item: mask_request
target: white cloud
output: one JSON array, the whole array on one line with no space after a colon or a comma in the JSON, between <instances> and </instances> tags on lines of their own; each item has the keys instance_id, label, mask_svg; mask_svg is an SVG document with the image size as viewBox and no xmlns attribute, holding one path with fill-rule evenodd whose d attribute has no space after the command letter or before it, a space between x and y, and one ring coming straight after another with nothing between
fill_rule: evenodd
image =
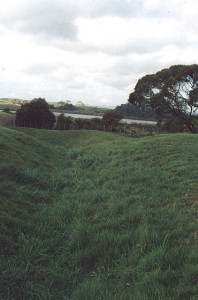
<instances>
[{"instance_id":1,"label":"white cloud","mask_svg":"<svg viewBox=\"0 0 198 300\"><path fill-rule=\"evenodd\" d=\"M87 45L92 49L97 50L116 55L122 55L128 53L138 53L157 52L163 45L174 43L172 44L182 45L185 41L179 24L173 20L169 20L169 22L152 18L136 18L124 20L117 17L105 17L93 20L89 19L78 19L77 22L79 29L78 37L82 45Z\"/></svg>"}]
</instances>

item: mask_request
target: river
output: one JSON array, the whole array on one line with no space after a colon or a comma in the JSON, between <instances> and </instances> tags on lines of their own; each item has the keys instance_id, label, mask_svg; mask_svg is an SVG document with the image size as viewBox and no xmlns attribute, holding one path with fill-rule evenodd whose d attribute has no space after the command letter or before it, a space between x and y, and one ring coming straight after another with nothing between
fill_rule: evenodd
<instances>
[{"instance_id":1,"label":"river","mask_svg":"<svg viewBox=\"0 0 198 300\"><path fill-rule=\"evenodd\" d=\"M130 124L134 123L145 124L149 124L154 125L158 122L152 121L141 120L127 119L125 118L121 120L120 123L125 123ZM102 116L88 115L82 114L66 113L62 113L66 116L70 116L74 118L85 118L87 119L98 118L102 119ZM53 112L53 114L57 116L61 114L61 112ZM12 113L16 113L16 111L11 111ZM2 111L1 109L0 111Z\"/></svg>"},{"instance_id":2,"label":"river","mask_svg":"<svg viewBox=\"0 0 198 300\"><path fill-rule=\"evenodd\" d=\"M125 118L120 121L122 123L133 124L131 123L147 124L155 125L158 122L152 121L141 120L125 119ZM100 118L101 120L102 116L87 115L81 114L65 113L64 113L65 116L70 116L74 118L87 118L85 119ZM52 112L57 116L61 114L58 112Z\"/></svg>"}]
</instances>

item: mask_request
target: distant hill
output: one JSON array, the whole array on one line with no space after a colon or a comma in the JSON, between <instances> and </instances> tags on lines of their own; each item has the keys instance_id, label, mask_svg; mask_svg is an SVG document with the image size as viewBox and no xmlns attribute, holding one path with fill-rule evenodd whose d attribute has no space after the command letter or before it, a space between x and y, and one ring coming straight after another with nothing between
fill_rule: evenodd
<instances>
[{"instance_id":1,"label":"distant hill","mask_svg":"<svg viewBox=\"0 0 198 300\"><path fill-rule=\"evenodd\" d=\"M26 101L30 102L27 100L18 99L10 98L0 98L0 109L2 109L6 107L12 109L16 109L14 108L18 109L22 104L28 102Z\"/></svg>"}]
</instances>

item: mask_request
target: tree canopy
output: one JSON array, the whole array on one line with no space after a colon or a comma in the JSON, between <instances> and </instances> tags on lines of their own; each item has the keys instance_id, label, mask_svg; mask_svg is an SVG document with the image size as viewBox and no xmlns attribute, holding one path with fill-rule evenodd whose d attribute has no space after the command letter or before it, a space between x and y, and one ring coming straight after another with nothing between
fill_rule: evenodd
<instances>
[{"instance_id":1,"label":"tree canopy","mask_svg":"<svg viewBox=\"0 0 198 300\"><path fill-rule=\"evenodd\" d=\"M42 98L36 98L28 103L22 104L21 108L16 112L16 124L19 126L23 126L37 128L52 128L56 120L54 114L50 111L48 103Z\"/></svg>"},{"instance_id":2,"label":"tree canopy","mask_svg":"<svg viewBox=\"0 0 198 300\"><path fill-rule=\"evenodd\" d=\"M67 130L70 129L70 125L72 124L72 119L69 115L69 117L64 116L64 115L62 112L57 118L56 124L55 125L55 129L63 130Z\"/></svg>"},{"instance_id":3,"label":"tree canopy","mask_svg":"<svg viewBox=\"0 0 198 300\"><path fill-rule=\"evenodd\" d=\"M174 116L181 119L188 128L192 133L196 133L197 129L195 125L195 119L194 114L198 108L198 65L194 64L195 65L174 65L167 69L163 69L155 74L147 75L141 78L136 84L134 92L129 95L129 102L133 104L138 105L142 107L150 107L156 111L159 116L163 113L170 113Z\"/></svg>"},{"instance_id":4,"label":"tree canopy","mask_svg":"<svg viewBox=\"0 0 198 300\"><path fill-rule=\"evenodd\" d=\"M108 126L114 126L118 125L119 121L123 118L123 115L119 112L115 110L112 110L108 112L103 115L103 119L102 119L104 124Z\"/></svg>"},{"instance_id":5,"label":"tree canopy","mask_svg":"<svg viewBox=\"0 0 198 300\"><path fill-rule=\"evenodd\" d=\"M80 109L79 108L71 104L69 104L65 103L65 104L58 107L57 108L57 109L62 110L71 110L72 111Z\"/></svg>"},{"instance_id":6,"label":"tree canopy","mask_svg":"<svg viewBox=\"0 0 198 300\"><path fill-rule=\"evenodd\" d=\"M149 107L144 108L140 106L132 104L128 102L129 103L118 105L120 106L116 106L115 110L119 112L125 117L125 116L127 117L129 116L135 118L133 119L151 120L155 120L156 118L156 112L152 109Z\"/></svg>"}]
</instances>

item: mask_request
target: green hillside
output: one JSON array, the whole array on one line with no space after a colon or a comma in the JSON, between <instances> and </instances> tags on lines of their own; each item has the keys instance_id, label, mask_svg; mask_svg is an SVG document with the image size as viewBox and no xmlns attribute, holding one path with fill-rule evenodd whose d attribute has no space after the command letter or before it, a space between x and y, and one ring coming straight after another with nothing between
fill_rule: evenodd
<instances>
[{"instance_id":1,"label":"green hillside","mask_svg":"<svg viewBox=\"0 0 198 300\"><path fill-rule=\"evenodd\" d=\"M132 138L110 133L94 131L55 131L24 128L0 128L0 206L0 248L1 254L0 271L0 299L70 299L74 300L103 299L145 300L158 299L197 299L197 276L198 272L197 257L197 216L196 218L198 182L198 135L184 134L161 135L141 138Z\"/></svg>"}]
</instances>

